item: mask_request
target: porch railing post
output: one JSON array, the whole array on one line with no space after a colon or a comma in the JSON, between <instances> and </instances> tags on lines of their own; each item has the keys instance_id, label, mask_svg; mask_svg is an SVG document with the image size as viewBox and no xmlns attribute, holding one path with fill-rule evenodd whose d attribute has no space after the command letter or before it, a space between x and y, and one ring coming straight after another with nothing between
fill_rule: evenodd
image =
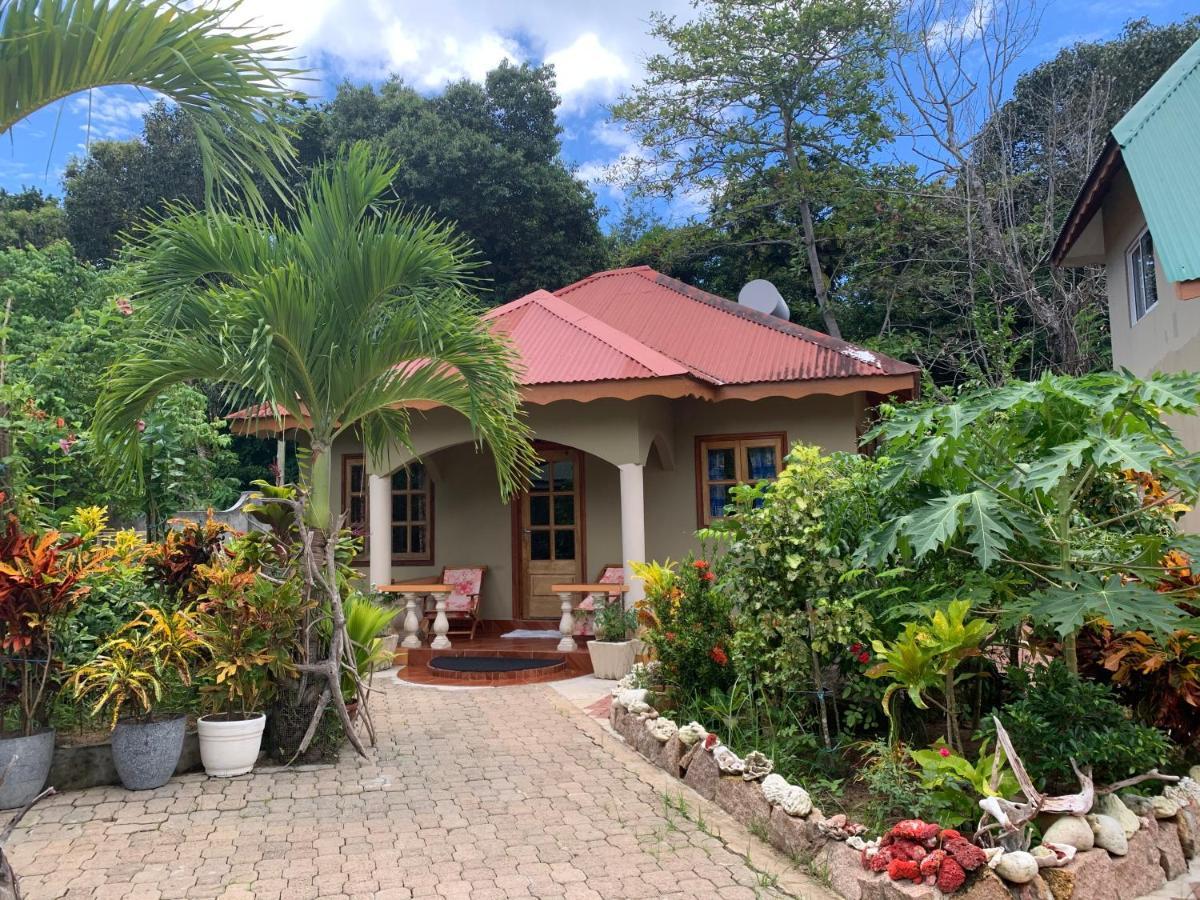
<instances>
[{"instance_id":1,"label":"porch railing post","mask_svg":"<svg viewBox=\"0 0 1200 900\"><path fill-rule=\"evenodd\" d=\"M436 616L432 627L435 635L430 645L432 649L446 649L451 647L451 642L447 636L449 624L446 612L446 593L438 593L436 603Z\"/></svg>"},{"instance_id":2,"label":"porch railing post","mask_svg":"<svg viewBox=\"0 0 1200 900\"><path fill-rule=\"evenodd\" d=\"M405 648L412 649L421 647L421 642L419 636L420 621L417 614L418 596L415 592L406 592L402 594L406 603L406 615L404 623L404 628L406 635L401 645Z\"/></svg>"},{"instance_id":3,"label":"porch railing post","mask_svg":"<svg viewBox=\"0 0 1200 900\"><path fill-rule=\"evenodd\" d=\"M560 620L559 631L563 636L556 648L560 652L569 652L577 650L577 645L573 637L574 629L573 605L571 592L559 592L558 596L561 601L562 616Z\"/></svg>"}]
</instances>

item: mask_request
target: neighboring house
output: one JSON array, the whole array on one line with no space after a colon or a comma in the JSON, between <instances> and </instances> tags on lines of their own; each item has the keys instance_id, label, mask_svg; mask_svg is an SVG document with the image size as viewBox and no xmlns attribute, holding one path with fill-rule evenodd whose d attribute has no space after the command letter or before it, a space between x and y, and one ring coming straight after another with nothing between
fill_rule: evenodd
<instances>
[{"instance_id":1,"label":"neighboring house","mask_svg":"<svg viewBox=\"0 0 1200 900\"><path fill-rule=\"evenodd\" d=\"M918 390L919 369L685 285L645 267L601 272L555 292L538 291L488 312L489 327L509 336L521 356L524 406L544 464L527 492L510 504L502 503L489 453L474 446L467 420L444 408L415 414L411 435L415 455L396 444L374 473L360 446L348 439L335 446L334 495L352 527L363 532L370 583L397 583L440 573L443 566L486 565L481 615L499 627L530 620L560 618L560 602L550 584L591 580L605 565L679 557L697 547L694 530L722 514L731 485L775 477L790 444L802 440L830 450L854 450L867 410L889 394L908 399Z\"/></svg>"},{"instance_id":2,"label":"neighboring house","mask_svg":"<svg viewBox=\"0 0 1200 900\"><path fill-rule=\"evenodd\" d=\"M1200 44L1191 46L1123 117L1112 130L1059 235L1050 257L1056 266L1105 265L1114 369L1127 369L1140 377L1155 372L1200 370L1200 155L1195 134L1200 120ZM1188 448L1200 452L1200 419L1189 417L1170 420ZM1196 512L1185 520L1192 529L1200 527Z\"/></svg>"}]
</instances>

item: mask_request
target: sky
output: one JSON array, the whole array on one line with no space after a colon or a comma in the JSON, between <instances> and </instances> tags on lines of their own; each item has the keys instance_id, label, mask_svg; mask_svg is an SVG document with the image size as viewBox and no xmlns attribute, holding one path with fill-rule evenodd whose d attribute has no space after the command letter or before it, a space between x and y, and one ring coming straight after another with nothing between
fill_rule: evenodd
<instances>
[{"instance_id":1,"label":"sky","mask_svg":"<svg viewBox=\"0 0 1200 900\"><path fill-rule=\"evenodd\" d=\"M562 102L559 112L565 158L594 189L611 222L622 202L620 190L604 181L605 170L635 148L629 136L609 120L607 107L640 78L645 58L659 48L647 34L651 9L685 18L692 12L686 0L443 0L244 0L241 10L247 19L282 29L313 76L301 87L315 97L330 97L339 81L376 82L395 72L423 91L435 92L448 82L466 78L478 80L503 60L554 63ZM12 190L28 185L60 195L62 170L69 157L85 152L88 140L131 138L140 133L141 117L154 98L127 88L109 88L63 100L19 123L0 145L0 186ZM1160 25L1195 11L1195 0L1046 0L1039 33L1020 61L1025 70L1075 42L1113 38L1127 20L1143 16Z\"/></svg>"}]
</instances>

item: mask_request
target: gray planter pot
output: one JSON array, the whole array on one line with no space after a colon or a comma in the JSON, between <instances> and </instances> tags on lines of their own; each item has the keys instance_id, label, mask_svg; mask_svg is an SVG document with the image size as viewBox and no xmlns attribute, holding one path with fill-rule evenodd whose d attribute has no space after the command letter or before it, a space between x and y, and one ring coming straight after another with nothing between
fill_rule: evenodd
<instances>
[{"instance_id":1,"label":"gray planter pot","mask_svg":"<svg viewBox=\"0 0 1200 900\"><path fill-rule=\"evenodd\" d=\"M186 728L186 717L180 716L174 718L146 723L120 721L113 732L111 745L114 765L123 785L130 790L148 790L162 786L170 779L180 759Z\"/></svg>"},{"instance_id":2,"label":"gray planter pot","mask_svg":"<svg viewBox=\"0 0 1200 900\"><path fill-rule=\"evenodd\" d=\"M12 737L0 738L0 772L8 771L0 788L0 809L13 809L23 807L35 797L44 787L53 760L55 733L52 728L27 737ZM8 768L14 757L16 761Z\"/></svg>"}]
</instances>

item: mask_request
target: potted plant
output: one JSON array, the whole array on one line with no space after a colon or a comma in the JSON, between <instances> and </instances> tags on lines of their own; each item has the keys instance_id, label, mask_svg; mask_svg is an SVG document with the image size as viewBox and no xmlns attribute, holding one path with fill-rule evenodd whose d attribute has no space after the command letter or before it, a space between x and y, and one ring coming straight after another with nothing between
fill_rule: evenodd
<instances>
[{"instance_id":1,"label":"potted plant","mask_svg":"<svg viewBox=\"0 0 1200 900\"><path fill-rule=\"evenodd\" d=\"M183 713L156 717L155 711L173 687L192 685L191 668L207 647L195 631L196 613L186 608L169 613L148 606L99 649L94 659L76 670L71 681L77 699L95 698L90 712L95 715L107 710L113 730L111 747L114 764L123 785L130 790L149 790L165 784L176 770L182 749L187 719ZM133 716L122 720L121 713L132 710Z\"/></svg>"},{"instance_id":2,"label":"potted plant","mask_svg":"<svg viewBox=\"0 0 1200 900\"><path fill-rule=\"evenodd\" d=\"M46 718L45 707L54 686L55 628L90 589L87 579L105 570L109 550L84 548L82 540L51 530L38 535L24 530L15 516L9 515L4 533L0 534L0 652L4 657L0 669L0 694L6 703L0 714L0 770L5 774L0 789L0 809L22 808L40 792L48 776L53 757L55 735ZM8 705L15 698L15 711Z\"/></svg>"},{"instance_id":3,"label":"potted plant","mask_svg":"<svg viewBox=\"0 0 1200 900\"><path fill-rule=\"evenodd\" d=\"M595 610L594 623L595 639L587 643L594 673L599 678L617 680L628 674L632 667L636 656L635 642L630 639L637 625L636 611L626 608L622 598L605 596Z\"/></svg>"},{"instance_id":4,"label":"potted plant","mask_svg":"<svg viewBox=\"0 0 1200 900\"><path fill-rule=\"evenodd\" d=\"M295 676L298 645L297 622L301 622L308 605L294 579L277 583L262 576L235 541L228 546L228 555L198 569L206 584L199 608L198 631L211 652L200 691L210 712L197 720L201 757L207 775L227 778L251 771L258 757L266 719L264 711L283 679Z\"/></svg>"}]
</instances>

